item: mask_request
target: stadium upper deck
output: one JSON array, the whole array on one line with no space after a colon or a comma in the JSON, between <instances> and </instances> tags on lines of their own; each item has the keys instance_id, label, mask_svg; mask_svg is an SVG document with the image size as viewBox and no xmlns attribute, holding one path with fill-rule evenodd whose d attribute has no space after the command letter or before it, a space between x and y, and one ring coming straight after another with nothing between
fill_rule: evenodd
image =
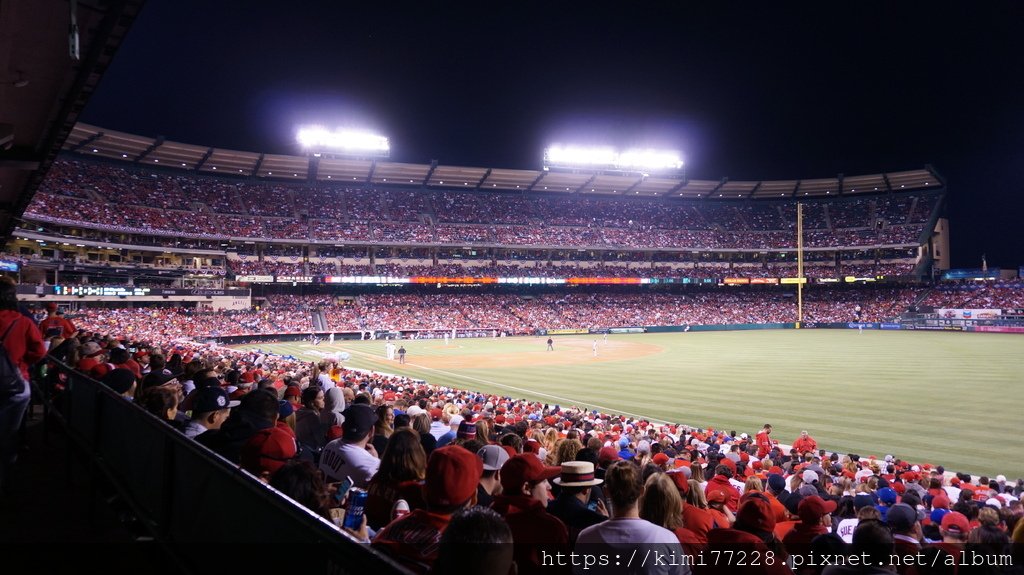
<instances>
[{"instance_id":1,"label":"stadium upper deck","mask_svg":"<svg viewBox=\"0 0 1024 575\"><path fill-rule=\"evenodd\" d=\"M745 182L713 182L584 173L486 169L251 154L146 139L79 125L24 215L25 221L142 235L315 244L476 246L634 250L786 250L795 248L796 201L804 203L804 243L808 249L858 249L880 247L917 247L926 242L940 211L944 190L940 179L929 170L816 180ZM122 160L96 162L92 158Z\"/></svg>"}]
</instances>

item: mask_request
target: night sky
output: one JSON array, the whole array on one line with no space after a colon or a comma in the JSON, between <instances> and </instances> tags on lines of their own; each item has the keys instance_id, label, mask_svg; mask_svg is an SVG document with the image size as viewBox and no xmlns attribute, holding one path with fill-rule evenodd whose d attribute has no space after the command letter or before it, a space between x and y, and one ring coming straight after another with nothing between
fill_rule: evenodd
<instances>
[{"instance_id":1,"label":"night sky","mask_svg":"<svg viewBox=\"0 0 1024 575\"><path fill-rule=\"evenodd\" d=\"M196 144L259 152L297 154L295 126L306 123L369 128L391 137L393 161L539 170L543 147L555 142L674 148L683 152L690 179L804 179L916 169L930 163L948 181L953 267L979 267L984 253L990 266L1016 267L1024 263L1020 219L1024 177L1024 6L1018 2L946 3L865 2L847 3L760 3L756 6L717 2L578 3L552 2L396 3L149 0L80 120L102 127Z\"/></svg>"}]
</instances>

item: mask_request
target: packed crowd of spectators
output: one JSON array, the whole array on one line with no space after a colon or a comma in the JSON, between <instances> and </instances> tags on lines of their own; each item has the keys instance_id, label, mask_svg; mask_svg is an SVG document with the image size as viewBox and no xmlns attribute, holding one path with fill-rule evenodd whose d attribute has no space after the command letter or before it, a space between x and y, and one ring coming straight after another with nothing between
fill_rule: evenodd
<instances>
[{"instance_id":1,"label":"packed crowd of spectators","mask_svg":"<svg viewBox=\"0 0 1024 575\"><path fill-rule=\"evenodd\" d=\"M843 263L840 268L839 275L844 276L866 277L885 276L902 276L909 275L914 271L915 264L911 263L893 263L861 264Z\"/></svg>"},{"instance_id":2,"label":"packed crowd of spectators","mask_svg":"<svg viewBox=\"0 0 1024 575\"><path fill-rule=\"evenodd\" d=\"M380 243L397 242L422 243L434 243L433 227L425 224L413 223L385 222L373 223L373 238Z\"/></svg>"},{"instance_id":3,"label":"packed crowd of spectators","mask_svg":"<svg viewBox=\"0 0 1024 575\"><path fill-rule=\"evenodd\" d=\"M410 330L457 329L496 329L515 334L532 333L539 329L580 328L668 325L705 325L751 323L782 323L795 321L796 303L793 293L751 290L747 291L700 291L686 294L594 293L549 294L532 297L504 294L474 296L442 294L365 295L360 297L352 313L345 316L360 328ZM863 321L891 321L909 308L924 292L921 288L896 288L807 290L804 295L804 322L845 322L856 320L854 309L861 306ZM955 290L956 298L945 297L943 307L981 307L1024 308L1024 288L1019 283L980 290ZM331 324L332 330L352 330L354 325Z\"/></svg>"},{"instance_id":4,"label":"packed crowd of spectators","mask_svg":"<svg viewBox=\"0 0 1024 575\"><path fill-rule=\"evenodd\" d=\"M764 278L795 277L798 271L795 263L744 263L702 262L696 267L674 267L666 265L652 265L648 262L525 262L521 265L483 265L452 263L433 265L391 263L371 265L336 265L332 263L308 263L307 267L311 275L412 277L527 277L550 278L595 277L672 277L710 278L731 277ZM911 274L915 265L911 263L845 263L838 268L833 264L813 262L804 265L804 276L812 279L823 278L898 276ZM273 275L277 269L293 269L284 264L251 260L230 262L230 267L238 275ZM286 273L282 271L281 275L303 275L296 273Z\"/></svg>"},{"instance_id":5,"label":"packed crowd of spectators","mask_svg":"<svg viewBox=\"0 0 1024 575\"><path fill-rule=\"evenodd\" d=\"M962 309L1024 309L1024 281L1019 280L1009 281L1002 280L997 282L943 283L938 285L921 303L921 307Z\"/></svg>"},{"instance_id":6,"label":"packed crowd of spectators","mask_svg":"<svg viewBox=\"0 0 1024 575\"><path fill-rule=\"evenodd\" d=\"M263 309L247 311L202 312L181 308L88 308L80 312L82 324L94 330L122 326L127 334L146 334L149 325L167 327L156 335L179 333L193 337L309 332L312 328L311 312L323 312L327 331L391 330L410 331L494 329L507 334L533 334L546 329L632 327L667 325L711 325L753 323L783 323L795 321L797 305L792 291L766 290L698 290L678 294L625 292L549 293L530 296L510 294L420 293L364 294L340 304L329 295L272 295ZM854 308L861 305L863 321L888 321L900 315L923 293L919 288L807 290L804 296L804 322L840 322L855 320ZM1015 290L1014 295L1024 295L1024 290Z\"/></svg>"},{"instance_id":7,"label":"packed crowd of spectators","mask_svg":"<svg viewBox=\"0 0 1024 575\"><path fill-rule=\"evenodd\" d=\"M302 262L273 261L269 260L245 259L247 260L228 260L228 269L236 275L289 276L306 276L306 265Z\"/></svg>"},{"instance_id":8,"label":"packed crowd of spectators","mask_svg":"<svg viewBox=\"0 0 1024 575\"><path fill-rule=\"evenodd\" d=\"M115 332L129 338L145 338L172 341L179 337L199 338L268 333L309 333L312 325L309 311L293 308L227 311L200 311L190 308L147 307L143 308L85 308L78 310L71 316L76 326L90 331Z\"/></svg>"},{"instance_id":9,"label":"packed crowd of spectators","mask_svg":"<svg viewBox=\"0 0 1024 575\"><path fill-rule=\"evenodd\" d=\"M460 226L444 225L437 225L434 230L435 236L435 241L439 243L494 243L489 227L481 226L472 226L464 225Z\"/></svg>"},{"instance_id":10,"label":"packed crowd of spectators","mask_svg":"<svg viewBox=\"0 0 1024 575\"><path fill-rule=\"evenodd\" d=\"M796 209L792 202L689 202L665 199L572 197L471 192L346 188L327 184L290 186L192 176L166 175L74 160L59 160L26 212L28 217L51 222L79 222L118 231L172 233L193 237L239 237L269 239L342 240L375 242L460 243L586 247L724 249L730 248L769 249L793 247ZM804 202L805 245L823 247L916 243L940 198L935 193L817 200Z\"/></svg>"},{"instance_id":11,"label":"packed crowd of spectators","mask_svg":"<svg viewBox=\"0 0 1024 575\"><path fill-rule=\"evenodd\" d=\"M105 326L50 343L54 356L90 374L186 436L224 457L414 572L525 573L572 572L573 555L657 553L679 559L639 565L634 573L734 573L733 562L708 561L729 553L756 553L757 563L741 573L969 573L975 558L1011 558L1009 569L983 572L1019 573L1018 545L1024 543L1023 481L999 475L978 477L894 455L870 456L837 453L821 446L805 431L791 441L772 435L773 427L725 431L703 422L664 422L440 386L397 376L350 370L330 361L311 364L258 351L242 351L184 341L117 336ZM346 525L346 515L357 513L337 487L346 478L367 494L363 519ZM821 558L855 568L823 567ZM858 568L870 560L873 571Z\"/></svg>"},{"instance_id":12,"label":"packed crowd of spectators","mask_svg":"<svg viewBox=\"0 0 1024 575\"><path fill-rule=\"evenodd\" d=\"M309 219L311 230L311 239L315 240L358 241L368 242L373 241L370 225L366 222L348 221L333 219Z\"/></svg>"}]
</instances>

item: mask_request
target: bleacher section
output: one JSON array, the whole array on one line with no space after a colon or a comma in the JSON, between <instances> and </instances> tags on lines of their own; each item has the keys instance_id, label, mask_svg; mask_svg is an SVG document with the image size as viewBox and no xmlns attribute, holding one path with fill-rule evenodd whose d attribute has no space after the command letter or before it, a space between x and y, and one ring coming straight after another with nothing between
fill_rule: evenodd
<instances>
[{"instance_id":1,"label":"bleacher section","mask_svg":"<svg viewBox=\"0 0 1024 575\"><path fill-rule=\"evenodd\" d=\"M793 199L726 200L706 199L595 197L492 191L462 191L340 186L327 182L297 185L162 172L153 169L89 162L70 156L58 161L25 213L25 220L123 232L203 238L240 238L265 241L360 242L375 244L443 244L565 247L569 248L743 250L783 249L795 247L796 205ZM812 198L804 202L805 245L810 248L842 248L858 246L919 246L940 205L941 191L935 188L870 196Z\"/></svg>"}]
</instances>

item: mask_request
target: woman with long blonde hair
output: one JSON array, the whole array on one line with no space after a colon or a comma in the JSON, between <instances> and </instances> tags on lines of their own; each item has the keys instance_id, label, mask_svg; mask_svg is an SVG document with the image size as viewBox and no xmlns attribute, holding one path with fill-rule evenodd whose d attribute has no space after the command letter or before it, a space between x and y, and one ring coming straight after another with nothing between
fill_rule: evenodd
<instances>
[{"instance_id":1,"label":"woman with long blonde hair","mask_svg":"<svg viewBox=\"0 0 1024 575\"><path fill-rule=\"evenodd\" d=\"M476 438L484 444L489 444L491 441L491 437L493 430L490 420L486 419L480 419L475 422L476 430Z\"/></svg>"},{"instance_id":2,"label":"woman with long blonde hair","mask_svg":"<svg viewBox=\"0 0 1024 575\"><path fill-rule=\"evenodd\" d=\"M705 479L704 468L699 462L693 461L690 466L691 470L691 475L690 479L698 482L701 492L703 492L707 484L707 480Z\"/></svg>"},{"instance_id":3,"label":"woman with long blonde hair","mask_svg":"<svg viewBox=\"0 0 1024 575\"><path fill-rule=\"evenodd\" d=\"M558 430L552 427L548 427L543 434L543 439L538 438L549 453L555 451L557 447L557 443L560 438Z\"/></svg>"},{"instance_id":4,"label":"woman with long blonde hair","mask_svg":"<svg viewBox=\"0 0 1024 575\"><path fill-rule=\"evenodd\" d=\"M677 489L672 481L663 473L654 473L646 480L644 491L640 498L640 517L672 531L683 525L681 512L682 508L682 500Z\"/></svg>"},{"instance_id":5,"label":"woman with long blonde hair","mask_svg":"<svg viewBox=\"0 0 1024 575\"><path fill-rule=\"evenodd\" d=\"M689 484L689 488L685 499L686 503L701 509L708 509L708 505L704 491L701 487L699 481L691 478L688 482Z\"/></svg>"},{"instance_id":6,"label":"woman with long blonde hair","mask_svg":"<svg viewBox=\"0 0 1024 575\"><path fill-rule=\"evenodd\" d=\"M672 531L676 536L680 543L688 547L697 544L697 536L684 526L682 513L683 503L677 487L667 474L658 472L649 476L644 486L644 491L640 498L639 507L639 514L641 518ZM687 549L688 554L693 552Z\"/></svg>"},{"instance_id":7,"label":"woman with long blonde hair","mask_svg":"<svg viewBox=\"0 0 1024 575\"><path fill-rule=\"evenodd\" d=\"M565 444L567 441L563 438L559 438L555 443L553 448L546 451L545 461L545 465L552 466L556 466L561 463L556 461L558 461L558 451L561 445Z\"/></svg>"},{"instance_id":8,"label":"woman with long blonde hair","mask_svg":"<svg viewBox=\"0 0 1024 575\"><path fill-rule=\"evenodd\" d=\"M760 478L755 476L751 476L746 480L743 493L754 491L759 492L764 492L763 484Z\"/></svg>"}]
</instances>

